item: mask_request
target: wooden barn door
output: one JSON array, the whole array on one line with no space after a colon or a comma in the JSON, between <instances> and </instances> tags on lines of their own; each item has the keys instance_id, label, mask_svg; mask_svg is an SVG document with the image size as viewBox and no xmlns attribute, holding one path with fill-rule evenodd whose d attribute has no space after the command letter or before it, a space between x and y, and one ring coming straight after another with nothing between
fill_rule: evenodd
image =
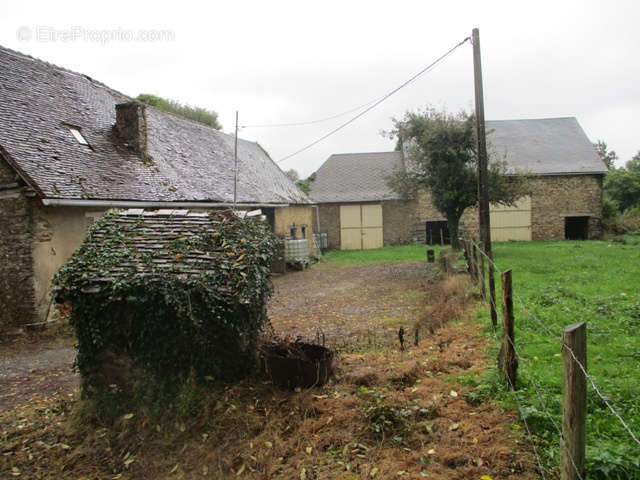
<instances>
[{"instance_id":1,"label":"wooden barn door","mask_svg":"<svg viewBox=\"0 0 640 480\"><path fill-rule=\"evenodd\" d=\"M382 206L379 204L359 204L357 205L345 205L340 207L340 225L341 237L340 248L343 250L354 250L379 248L383 246L383 237Z\"/></svg>"},{"instance_id":2,"label":"wooden barn door","mask_svg":"<svg viewBox=\"0 0 640 480\"><path fill-rule=\"evenodd\" d=\"M492 241L528 240L532 240L531 217L531 196L525 196L517 201L516 205L508 207L497 205L490 205L490 211L491 235Z\"/></svg>"}]
</instances>

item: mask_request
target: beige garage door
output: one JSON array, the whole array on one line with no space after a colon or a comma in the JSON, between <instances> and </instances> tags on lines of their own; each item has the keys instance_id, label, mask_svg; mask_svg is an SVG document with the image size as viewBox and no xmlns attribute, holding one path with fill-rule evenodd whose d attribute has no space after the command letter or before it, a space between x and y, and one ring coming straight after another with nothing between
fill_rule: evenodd
<instances>
[{"instance_id":1,"label":"beige garage door","mask_svg":"<svg viewBox=\"0 0 640 480\"><path fill-rule=\"evenodd\" d=\"M341 250L354 250L379 248L383 246L383 237L382 206L378 204L363 204L361 205L348 205L340 207L341 245Z\"/></svg>"},{"instance_id":2,"label":"beige garage door","mask_svg":"<svg viewBox=\"0 0 640 480\"><path fill-rule=\"evenodd\" d=\"M531 199L529 195L520 199L515 206L507 207L500 205L491 205L490 210L491 237L493 241L524 240L531 240L532 236L531 231Z\"/></svg>"}]
</instances>

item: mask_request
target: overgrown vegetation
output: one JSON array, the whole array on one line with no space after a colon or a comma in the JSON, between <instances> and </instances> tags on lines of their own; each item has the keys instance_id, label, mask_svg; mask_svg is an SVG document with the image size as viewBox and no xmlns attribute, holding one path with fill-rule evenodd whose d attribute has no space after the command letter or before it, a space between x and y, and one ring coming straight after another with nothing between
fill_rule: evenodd
<instances>
[{"instance_id":1,"label":"overgrown vegetation","mask_svg":"<svg viewBox=\"0 0 640 480\"><path fill-rule=\"evenodd\" d=\"M516 313L516 346L521 357L519 372L520 390L517 397L525 404L522 413L536 434L549 465L554 466L559 462L559 447L556 426L562 426L562 364L560 339L564 326L586 320L588 331L588 370L609 400L635 432L640 432L640 348L640 292L637 287L640 276L640 238L627 236L616 242L595 241L583 242L515 242L494 244L494 255L500 269L512 268ZM587 471L591 479L640 479L640 458L637 445L589 385L587 405ZM529 315L535 315L554 333L552 338ZM503 398L510 398L512 394L503 394Z\"/></svg>"},{"instance_id":2,"label":"overgrown vegetation","mask_svg":"<svg viewBox=\"0 0 640 480\"><path fill-rule=\"evenodd\" d=\"M167 112L207 125L218 130L222 130L222 126L218 120L218 116L217 112L200 107L190 106L171 99L167 99L151 94L139 94L136 99L146 104Z\"/></svg>"},{"instance_id":3,"label":"overgrown vegetation","mask_svg":"<svg viewBox=\"0 0 640 480\"><path fill-rule=\"evenodd\" d=\"M610 151L604 141L599 140L594 146L599 156L607 166L608 170L603 183L603 207L602 214L604 231L609 234L618 235L633 233L640 233L640 152L633 156L624 166L616 168L615 161L619 158L614 150Z\"/></svg>"},{"instance_id":4,"label":"overgrown vegetation","mask_svg":"<svg viewBox=\"0 0 640 480\"><path fill-rule=\"evenodd\" d=\"M93 224L85 243L53 279L72 307L70 321L75 330L78 342L77 366L83 378L85 393L99 391L104 399L118 404L120 397L129 398L138 394L157 397L168 388L170 397L177 393L191 377L196 381L239 378L251 370L254 363L254 346L266 318L266 302L271 293L270 262L276 251L277 241L266 223L255 220L240 220L229 214L217 214L212 222L186 236L177 236L159 248L151 249L142 241L146 228L142 216L133 223L115 222L118 212L111 211ZM180 268L194 255L204 257L209 264L209 269ZM169 269L160 266L168 257L175 265Z\"/></svg>"}]
</instances>

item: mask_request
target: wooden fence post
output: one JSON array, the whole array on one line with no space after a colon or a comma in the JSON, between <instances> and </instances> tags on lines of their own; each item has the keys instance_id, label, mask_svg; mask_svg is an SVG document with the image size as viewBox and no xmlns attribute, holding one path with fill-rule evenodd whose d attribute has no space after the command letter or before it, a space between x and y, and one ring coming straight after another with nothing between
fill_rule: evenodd
<instances>
[{"instance_id":1,"label":"wooden fence post","mask_svg":"<svg viewBox=\"0 0 640 480\"><path fill-rule=\"evenodd\" d=\"M475 243L472 243L471 256L470 254L471 260L472 278L474 282L478 283L478 275L477 252L477 248Z\"/></svg>"},{"instance_id":2,"label":"wooden fence post","mask_svg":"<svg viewBox=\"0 0 640 480\"><path fill-rule=\"evenodd\" d=\"M480 288L482 297L486 300L486 294L485 271L485 257L484 250L481 245L479 252L480 256Z\"/></svg>"},{"instance_id":3,"label":"wooden fence post","mask_svg":"<svg viewBox=\"0 0 640 480\"><path fill-rule=\"evenodd\" d=\"M430 263L434 263L435 261L435 251L432 249L428 249L426 253L427 253L427 262Z\"/></svg>"},{"instance_id":4,"label":"wooden fence post","mask_svg":"<svg viewBox=\"0 0 640 480\"><path fill-rule=\"evenodd\" d=\"M442 271L447 276L450 272L449 260L446 254L444 249L440 251L439 261L440 267Z\"/></svg>"},{"instance_id":5,"label":"wooden fence post","mask_svg":"<svg viewBox=\"0 0 640 480\"><path fill-rule=\"evenodd\" d=\"M459 241L461 246L463 250L463 254L465 259L467 271L470 275L471 273L471 265L469 256L469 252L468 245L465 239L459 237Z\"/></svg>"},{"instance_id":6,"label":"wooden fence post","mask_svg":"<svg viewBox=\"0 0 640 480\"><path fill-rule=\"evenodd\" d=\"M563 414L561 448L561 480L577 480L585 478L585 438L586 406L586 377L577 362L581 363L586 371L587 366L586 343L586 324L582 322L568 326L564 329L563 340L564 345L562 351L564 372L563 389Z\"/></svg>"},{"instance_id":7,"label":"wooden fence post","mask_svg":"<svg viewBox=\"0 0 640 480\"><path fill-rule=\"evenodd\" d=\"M515 350L514 319L512 289L512 271L508 270L502 273L502 309L503 331L502 356L502 368L508 380L510 387L515 390L516 388L518 363Z\"/></svg>"}]
</instances>

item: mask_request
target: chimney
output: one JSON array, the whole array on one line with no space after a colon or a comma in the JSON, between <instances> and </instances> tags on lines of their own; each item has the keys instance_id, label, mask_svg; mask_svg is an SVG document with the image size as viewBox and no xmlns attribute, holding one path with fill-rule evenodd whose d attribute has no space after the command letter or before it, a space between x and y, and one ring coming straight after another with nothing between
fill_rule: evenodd
<instances>
[{"instance_id":1,"label":"chimney","mask_svg":"<svg viewBox=\"0 0 640 480\"><path fill-rule=\"evenodd\" d=\"M124 103L116 104L116 131L121 140L131 149L143 157L146 157L147 144L145 107L142 103L135 101Z\"/></svg>"}]
</instances>

